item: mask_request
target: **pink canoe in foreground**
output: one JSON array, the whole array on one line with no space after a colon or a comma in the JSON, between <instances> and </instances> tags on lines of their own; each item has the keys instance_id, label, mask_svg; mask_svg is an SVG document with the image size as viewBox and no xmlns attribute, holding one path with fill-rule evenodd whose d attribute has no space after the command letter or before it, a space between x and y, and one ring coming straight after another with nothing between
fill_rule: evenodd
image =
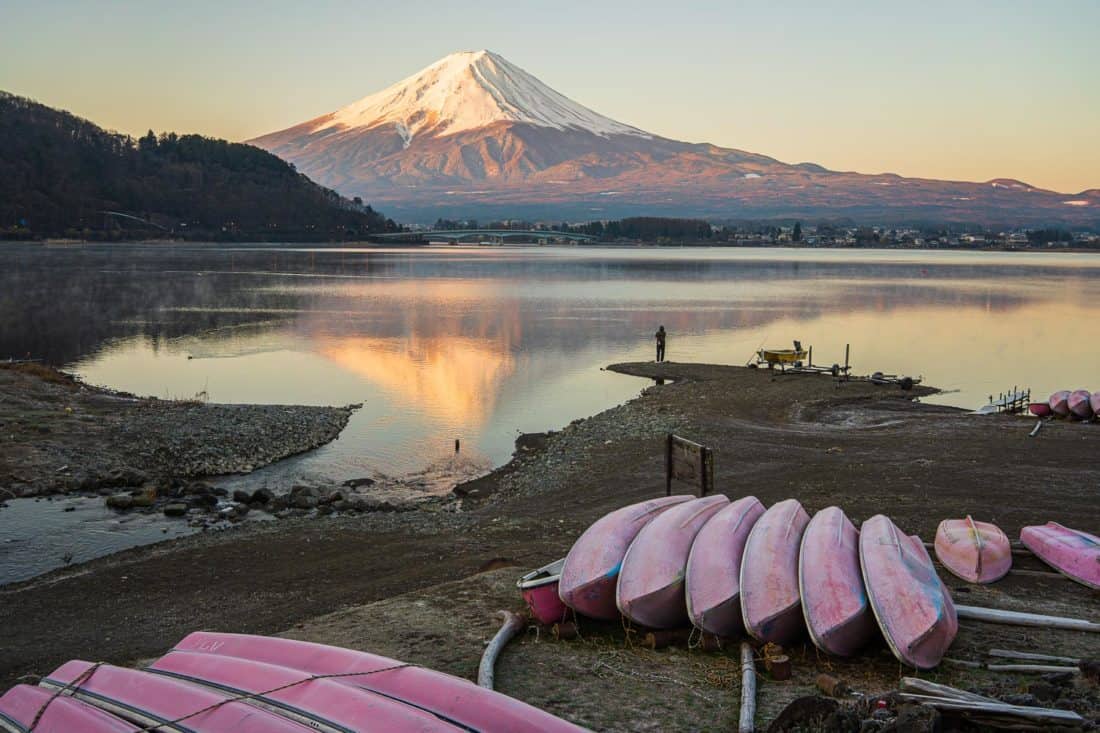
<instances>
[{"instance_id":1,"label":"pink canoe in foreground","mask_svg":"<svg viewBox=\"0 0 1100 733\"><path fill-rule=\"evenodd\" d=\"M283 638L209 632L194 632L177 644L173 651L191 651L220 656L238 657L315 674L364 673L364 676L332 678L336 682L360 689L373 691L432 713L446 721L483 733L576 733L584 729L516 699L478 686L464 679L417 666L402 666L400 661L364 652Z\"/></svg>"},{"instance_id":2,"label":"pink canoe in foreground","mask_svg":"<svg viewBox=\"0 0 1100 733\"><path fill-rule=\"evenodd\" d=\"M665 510L693 499L689 494L659 498L631 505L612 512L593 523L572 546L562 567L558 590L561 600L579 613L592 618L611 620L619 618L615 592L620 569L627 550L642 528Z\"/></svg>"},{"instance_id":3,"label":"pink canoe in foreground","mask_svg":"<svg viewBox=\"0 0 1100 733\"><path fill-rule=\"evenodd\" d=\"M800 633L804 625L801 608L798 574L798 563L802 537L810 518L797 499L788 499L772 506L758 519L749 536L743 555L740 576L741 604L743 623L748 634L759 641L781 643L791 640Z\"/></svg>"},{"instance_id":4,"label":"pink canoe in foreground","mask_svg":"<svg viewBox=\"0 0 1100 733\"><path fill-rule=\"evenodd\" d=\"M799 583L803 614L811 639L820 650L839 656L850 656L874 637L876 625L864 587L859 560L859 532L840 508L833 506L820 511L810 520L803 535L799 560Z\"/></svg>"},{"instance_id":5,"label":"pink canoe in foreground","mask_svg":"<svg viewBox=\"0 0 1100 733\"><path fill-rule=\"evenodd\" d=\"M199 652L171 651L148 667L148 671L186 682L205 686L227 695L257 694L256 703L281 715L314 728L352 729L363 733L397 731L413 733L457 732L465 729L449 723L430 713L370 691L339 683L331 679L312 680L295 684L312 676L299 670L233 657L212 655Z\"/></svg>"},{"instance_id":6,"label":"pink canoe in foreground","mask_svg":"<svg viewBox=\"0 0 1100 733\"><path fill-rule=\"evenodd\" d=\"M931 669L938 665L957 634L958 626L956 611L950 595L937 575L931 559L919 537L907 537L885 515L876 515L862 524L860 540L860 556L863 575L871 606L882 632L895 656L901 661L918 669Z\"/></svg>"},{"instance_id":7,"label":"pink canoe in foreground","mask_svg":"<svg viewBox=\"0 0 1100 733\"><path fill-rule=\"evenodd\" d=\"M1068 402L1070 393L1067 389L1053 393L1049 398L1048 403L1053 413L1060 417L1067 417L1070 413Z\"/></svg>"},{"instance_id":8,"label":"pink canoe in foreground","mask_svg":"<svg viewBox=\"0 0 1100 733\"><path fill-rule=\"evenodd\" d=\"M1071 529L1053 521L1043 525L1023 527L1020 534L1021 542L1038 557L1059 572L1080 583L1094 589L1100 589L1100 538L1084 532Z\"/></svg>"},{"instance_id":9,"label":"pink canoe in foreground","mask_svg":"<svg viewBox=\"0 0 1100 733\"><path fill-rule=\"evenodd\" d=\"M640 531L624 557L616 591L618 608L625 617L645 627L661 629L687 625L688 619L685 595L685 577L688 557L697 534L714 514L730 503L725 495L712 495L679 505L663 513L648 524Z\"/></svg>"},{"instance_id":10,"label":"pink canoe in foreground","mask_svg":"<svg viewBox=\"0 0 1100 733\"><path fill-rule=\"evenodd\" d=\"M1071 393L1067 399L1067 406L1071 414L1075 417L1087 420L1093 416L1093 409L1090 403L1091 395L1089 391L1085 390L1076 390Z\"/></svg>"},{"instance_id":11,"label":"pink canoe in foreground","mask_svg":"<svg viewBox=\"0 0 1100 733\"><path fill-rule=\"evenodd\" d=\"M752 528L765 511L765 507L756 497L748 496L737 500L714 514L697 535L688 558L685 580L686 604L690 620L699 629L721 636L733 636L744 630L741 616L739 576L743 551Z\"/></svg>"},{"instance_id":12,"label":"pink canoe in foreground","mask_svg":"<svg viewBox=\"0 0 1100 733\"><path fill-rule=\"evenodd\" d=\"M1012 560L1010 541L1003 531L993 523L975 522L969 515L964 519L950 519L942 521L937 530L934 547L937 558L948 570L958 577L972 583L987 584L1003 578L1011 568Z\"/></svg>"},{"instance_id":13,"label":"pink canoe in foreground","mask_svg":"<svg viewBox=\"0 0 1100 733\"><path fill-rule=\"evenodd\" d=\"M242 702L229 700L230 695L215 692L134 669L102 665L92 671L93 663L75 660L61 666L40 682L41 686L53 690L61 689L85 676L71 691L72 696L141 726L152 726L190 716L179 723L181 730L200 731L204 733L306 733L314 729ZM204 712L197 712L217 704Z\"/></svg>"},{"instance_id":14,"label":"pink canoe in foreground","mask_svg":"<svg viewBox=\"0 0 1100 733\"><path fill-rule=\"evenodd\" d=\"M41 687L18 684L0 698L0 730L21 733L29 729L40 710L45 709L34 729L35 733L134 733L134 725L85 703L64 696L54 697L54 692Z\"/></svg>"}]
</instances>

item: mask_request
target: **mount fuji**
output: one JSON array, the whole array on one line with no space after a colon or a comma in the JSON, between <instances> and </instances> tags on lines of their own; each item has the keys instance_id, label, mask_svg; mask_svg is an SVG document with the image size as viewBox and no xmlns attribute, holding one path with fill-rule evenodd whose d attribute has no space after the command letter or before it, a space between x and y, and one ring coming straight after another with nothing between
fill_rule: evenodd
<instances>
[{"instance_id":1,"label":"mount fuji","mask_svg":"<svg viewBox=\"0 0 1100 733\"><path fill-rule=\"evenodd\" d=\"M975 183L832 171L811 163L789 164L759 154L702 143L688 143L665 138L609 118L576 103L496 53L485 51L453 53L401 82L329 114L247 141L287 160L316 181L349 196L360 196L387 212L407 220L431 221L438 217L503 216L537 218L602 219L641 214L733 218L846 218L886 223L955 221L992 224L1100 225L1100 189L1069 195L1040 189L1010 178Z\"/></svg>"}]
</instances>

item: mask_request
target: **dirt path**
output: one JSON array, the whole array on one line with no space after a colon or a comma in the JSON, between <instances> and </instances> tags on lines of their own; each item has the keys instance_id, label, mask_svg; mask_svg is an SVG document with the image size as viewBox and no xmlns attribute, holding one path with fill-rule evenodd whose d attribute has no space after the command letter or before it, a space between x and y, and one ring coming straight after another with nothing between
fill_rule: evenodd
<instances>
[{"instance_id":1,"label":"dirt path","mask_svg":"<svg viewBox=\"0 0 1100 733\"><path fill-rule=\"evenodd\" d=\"M548 435L524 437L513 461L487 477L458 488L462 507L445 503L408 513L285 521L272 526L201 536L128 552L0 590L0 688L24 674L40 674L73 657L123 663L158 654L188 632L199 628L273 634L324 614L463 578L502 558L528 568L562 555L587 524L612 508L663 492L663 438L670 429L714 448L717 489L734 497L752 492L766 503L797 496L810 512L838 503L856 522L885 511L906 531L930 539L940 519L967 514L1000 524L1011 537L1025 524L1056 520L1093 532L1100 530L1099 425L1048 423L1036 438L1026 437L1035 422L1015 417L976 417L954 409L916 403L896 388L853 383L838 386L825 377L774 377L763 371L706 365L636 364L613 367L621 372L676 381L648 389L637 399ZM1094 616L1100 594L1058 578L1021 574L989 589L966 589L960 581L948 580L955 593L995 606ZM973 657L992 645L1100 657L1098 638L981 626L960 636L957 656ZM902 671L881 648L851 663L826 663L868 686L894 684ZM795 652L801 675L789 690L804 689L817 656L807 649ZM542 699L552 709L567 712L567 703ZM956 679L960 674L945 668L941 678Z\"/></svg>"}]
</instances>

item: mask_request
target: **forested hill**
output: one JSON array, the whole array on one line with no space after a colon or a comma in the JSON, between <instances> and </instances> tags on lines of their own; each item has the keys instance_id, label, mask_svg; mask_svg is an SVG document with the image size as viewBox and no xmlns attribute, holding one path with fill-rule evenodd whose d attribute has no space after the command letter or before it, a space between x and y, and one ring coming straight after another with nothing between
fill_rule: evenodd
<instances>
[{"instance_id":1,"label":"forested hill","mask_svg":"<svg viewBox=\"0 0 1100 733\"><path fill-rule=\"evenodd\" d=\"M171 237L206 239L281 241L351 240L374 232L396 229L396 225L358 200L352 201L318 185L280 159L256 147L196 135L152 134L137 139L105 130L82 118L0 91L0 238L70 237L101 239Z\"/></svg>"}]
</instances>

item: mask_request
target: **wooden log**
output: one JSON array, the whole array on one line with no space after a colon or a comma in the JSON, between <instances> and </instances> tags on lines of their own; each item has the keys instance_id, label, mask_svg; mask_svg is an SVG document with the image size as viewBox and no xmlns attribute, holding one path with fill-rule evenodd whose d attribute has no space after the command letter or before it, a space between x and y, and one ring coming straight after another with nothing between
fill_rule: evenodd
<instances>
[{"instance_id":1,"label":"wooden log","mask_svg":"<svg viewBox=\"0 0 1100 733\"><path fill-rule=\"evenodd\" d=\"M965 713L977 713L984 717L1015 718L1038 723L1080 725L1085 721L1079 714L1066 710L1009 705L1001 702L985 702L937 697L905 692L898 695L903 699L931 706L943 710Z\"/></svg>"},{"instance_id":2,"label":"wooden log","mask_svg":"<svg viewBox=\"0 0 1100 733\"><path fill-rule=\"evenodd\" d=\"M970 701L995 703L999 701L975 693L913 677L903 677L899 686L902 691L909 691L927 695Z\"/></svg>"},{"instance_id":3,"label":"wooden log","mask_svg":"<svg viewBox=\"0 0 1100 733\"><path fill-rule=\"evenodd\" d=\"M756 693L756 680L754 656L754 650L748 642L741 642L741 667L742 671L741 704L738 733L753 733L756 703L755 699Z\"/></svg>"},{"instance_id":4,"label":"wooden log","mask_svg":"<svg viewBox=\"0 0 1100 733\"><path fill-rule=\"evenodd\" d=\"M997 649L992 649L987 652L989 656L1008 659L1013 659L1046 662L1055 662L1075 665L1079 664L1080 659L1071 657L1051 655L1038 653L1016 651Z\"/></svg>"},{"instance_id":5,"label":"wooden log","mask_svg":"<svg viewBox=\"0 0 1100 733\"><path fill-rule=\"evenodd\" d=\"M1100 633L1100 624L1086 620L1021 612L962 605L957 605L956 609L958 618L1011 625L1045 628L1052 628Z\"/></svg>"},{"instance_id":6,"label":"wooden log","mask_svg":"<svg viewBox=\"0 0 1100 733\"><path fill-rule=\"evenodd\" d=\"M525 616L508 611L500 611L497 615L503 619L503 624L486 648L480 660L478 672L478 685L490 690L494 689L495 677L495 661L500 652L513 637L523 629L526 624Z\"/></svg>"},{"instance_id":7,"label":"wooden log","mask_svg":"<svg viewBox=\"0 0 1100 733\"><path fill-rule=\"evenodd\" d=\"M989 671L1002 672L1052 673L1061 673L1068 672L1077 674L1079 670L1077 666L1065 666L1033 664L989 664L984 667Z\"/></svg>"}]
</instances>

